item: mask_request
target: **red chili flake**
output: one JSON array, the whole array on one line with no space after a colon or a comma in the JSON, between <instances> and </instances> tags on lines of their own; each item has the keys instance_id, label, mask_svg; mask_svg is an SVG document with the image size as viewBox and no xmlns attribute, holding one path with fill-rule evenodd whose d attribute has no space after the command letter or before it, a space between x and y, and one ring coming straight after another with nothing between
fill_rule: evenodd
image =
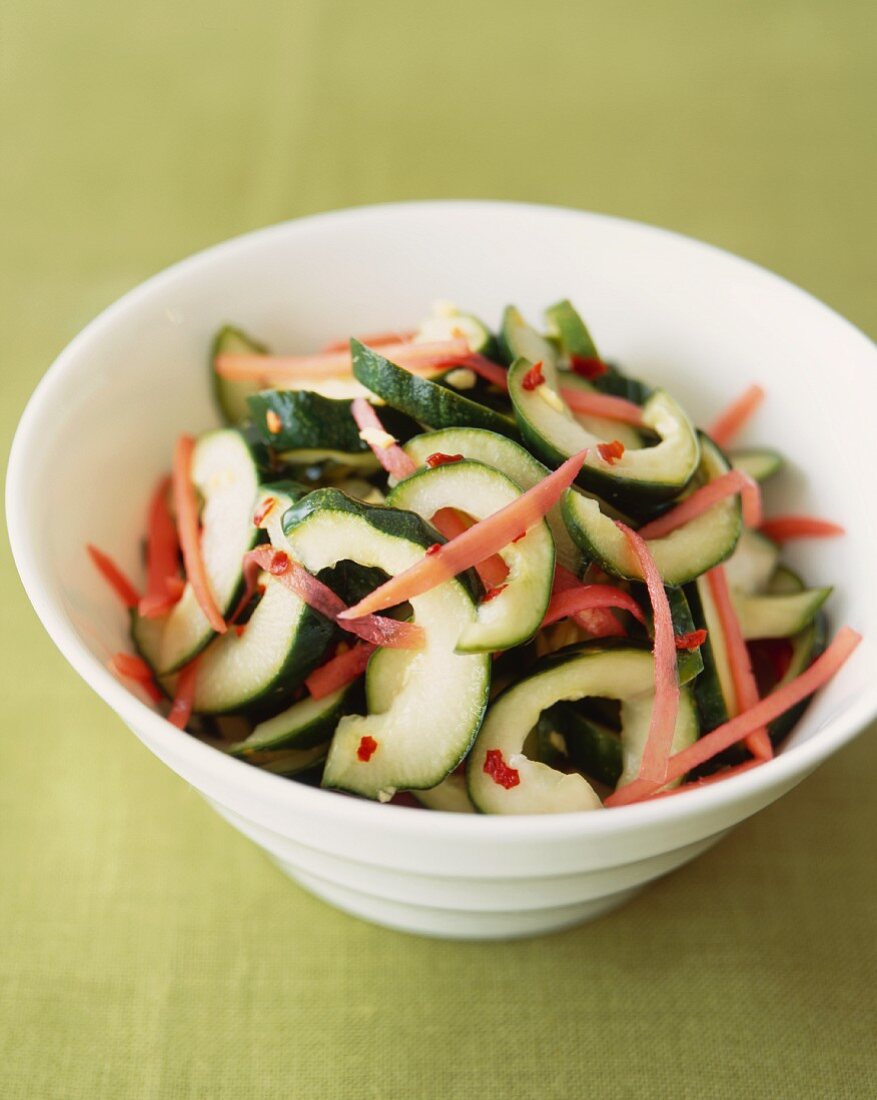
<instances>
[{"instance_id":1,"label":"red chili flake","mask_svg":"<svg viewBox=\"0 0 877 1100\"><path fill-rule=\"evenodd\" d=\"M275 550L272 554L271 558L266 567L266 571L273 575L280 575L286 572L289 568L290 564L290 560L287 554L281 550Z\"/></svg>"},{"instance_id":2,"label":"red chili flake","mask_svg":"<svg viewBox=\"0 0 877 1100\"><path fill-rule=\"evenodd\" d=\"M265 419L268 430L271 434L278 434L282 428L282 422L280 417L277 412L270 408L265 415Z\"/></svg>"},{"instance_id":3,"label":"red chili flake","mask_svg":"<svg viewBox=\"0 0 877 1100\"><path fill-rule=\"evenodd\" d=\"M522 388L526 391L533 391L539 386L545 383L545 379L542 373L543 365L542 361L538 361L531 369L527 371L522 380Z\"/></svg>"},{"instance_id":4,"label":"red chili flake","mask_svg":"<svg viewBox=\"0 0 877 1100\"><path fill-rule=\"evenodd\" d=\"M614 463L623 457L625 450L624 446L618 439L608 443L601 443L597 444L597 450L601 458L610 465L614 465Z\"/></svg>"},{"instance_id":5,"label":"red chili flake","mask_svg":"<svg viewBox=\"0 0 877 1100\"><path fill-rule=\"evenodd\" d=\"M483 768L484 773L491 777L495 783L506 789L510 789L520 784L520 776L518 770L510 767L504 762L501 750L497 749L492 749L487 751Z\"/></svg>"},{"instance_id":6,"label":"red chili flake","mask_svg":"<svg viewBox=\"0 0 877 1100\"><path fill-rule=\"evenodd\" d=\"M360 761L367 763L378 748L378 742L368 734L361 738L357 751L357 756Z\"/></svg>"},{"instance_id":7,"label":"red chili flake","mask_svg":"<svg viewBox=\"0 0 877 1100\"><path fill-rule=\"evenodd\" d=\"M264 521L273 510L277 503L276 498L269 496L265 500L260 508L253 514L253 524L257 527L262 527Z\"/></svg>"},{"instance_id":8,"label":"red chili flake","mask_svg":"<svg viewBox=\"0 0 877 1100\"><path fill-rule=\"evenodd\" d=\"M508 586L507 584L501 584L490 589L486 594L481 601L482 604L486 603L500 595Z\"/></svg>"},{"instance_id":9,"label":"red chili flake","mask_svg":"<svg viewBox=\"0 0 877 1100\"><path fill-rule=\"evenodd\" d=\"M247 624L239 624L234 627L237 637L241 637L246 629Z\"/></svg>"},{"instance_id":10,"label":"red chili flake","mask_svg":"<svg viewBox=\"0 0 877 1100\"><path fill-rule=\"evenodd\" d=\"M441 544L435 543L427 548L425 552L426 556L431 556L439 552L441 548Z\"/></svg>"},{"instance_id":11,"label":"red chili flake","mask_svg":"<svg viewBox=\"0 0 877 1100\"><path fill-rule=\"evenodd\" d=\"M527 532L526 530L520 533L512 539L512 543L516 543L521 540L526 536Z\"/></svg>"},{"instance_id":12,"label":"red chili flake","mask_svg":"<svg viewBox=\"0 0 877 1100\"><path fill-rule=\"evenodd\" d=\"M603 375L607 372L607 366L601 359L592 357L586 357L570 355L570 365L573 372L582 377L590 380Z\"/></svg>"},{"instance_id":13,"label":"red chili flake","mask_svg":"<svg viewBox=\"0 0 877 1100\"><path fill-rule=\"evenodd\" d=\"M451 455L440 452L436 452L428 456L426 460L427 467L431 468L435 468L442 465L454 463L462 461L465 457L461 454L455 454Z\"/></svg>"},{"instance_id":14,"label":"red chili flake","mask_svg":"<svg viewBox=\"0 0 877 1100\"><path fill-rule=\"evenodd\" d=\"M675 637L675 645L677 650L692 650L697 648L703 644L707 638L707 631L704 629L698 629Z\"/></svg>"}]
</instances>

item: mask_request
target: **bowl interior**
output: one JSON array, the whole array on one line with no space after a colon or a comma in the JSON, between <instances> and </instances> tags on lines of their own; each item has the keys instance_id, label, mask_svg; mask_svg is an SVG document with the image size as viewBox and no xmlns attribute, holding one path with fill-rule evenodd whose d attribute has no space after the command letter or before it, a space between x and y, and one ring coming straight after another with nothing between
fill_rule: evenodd
<instances>
[{"instance_id":1,"label":"bowl interior","mask_svg":"<svg viewBox=\"0 0 877 1100\"><path fill-rule=\"evenodd\" d=\"M83 552L88 540L109 551L133 576L140 576L142 522L149 489L168 463L175 437L216 424L208 379L207 353L213 333L221 323L235 322L280 351L306 350L346 333L417 324L434 298L449 298L495 325L505 304L515 302L537 323L545 306L569 296L582 310L603 353L634 373L671 389L702 424L753 380L764 384L768 398L744 440L778 447L789 459L788 468L767 493L768 507L785 512L809 510L845 524L847 538L789 546L786 557L813 583L837 585L829 609L834 626L847 622L866 634L866 646L796 729L792 745L810 738L831 718L855 705L863 720L877 710L877 689L869 673L877 630L877 587L871 581L877 500L869 485L877 453L872 421L877 394L877 351L861 334L811 297L744 261L669 233L601 216L505 204L443 203L365 209L290 223L221 245L161 274L110 308L72 343L40 386L18 435L8 488L13 541L29 592L44 619L60 614L87 650L101 662L128 643L125 619Z\"/></svg>"}]
</instances>

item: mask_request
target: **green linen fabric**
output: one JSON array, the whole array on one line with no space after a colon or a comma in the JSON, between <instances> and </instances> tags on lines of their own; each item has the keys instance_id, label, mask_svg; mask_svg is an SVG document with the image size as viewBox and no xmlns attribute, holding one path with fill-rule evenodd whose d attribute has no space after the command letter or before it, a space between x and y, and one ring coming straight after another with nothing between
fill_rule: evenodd
<instances>
[{"instance_id":1,"label":"green linen fabric","mask_svg":"<svg viewBox=\"0 0 877 1100\"><path fill-rule=\"evenodd\" d=\"M342 915L295 887L133 739L55 652L23 596L5 544L0 551L2 723L0 763L0 1096L7 1100L293 1097L297 1100L458 1098L564 1100L583 1098L867 1097L877 1095L874 837L877 737L865 735L791 794L697 860L600 922L552 937L507 944L448 944L396 934ZM0 334L0 432L6 448L25 400L54 355L94 313L149 274L201 247L257 226L322 209L414 197L498 197L575 205L652 221L735 250L792 278L872 333L877 329L875 6L867 0L779 0L546 3L260 0L243 3L7 0L0 8Z\"/></svg>"}]
</instances>

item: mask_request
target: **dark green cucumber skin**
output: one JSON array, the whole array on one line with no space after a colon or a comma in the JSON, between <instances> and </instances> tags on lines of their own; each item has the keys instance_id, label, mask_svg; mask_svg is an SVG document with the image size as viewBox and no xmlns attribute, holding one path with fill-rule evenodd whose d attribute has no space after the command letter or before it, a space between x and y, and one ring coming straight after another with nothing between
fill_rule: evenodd
<instances>
[{"instance_id":1,"label":"dark green cucumber skin","mask_svg":"<svg viewBox=\"0 0 877 1100\"><path fill-rule=\"evenodd\" d=\"M669 603L674 634L678 637L691 633L696 629L694 618L685 591L675 587L665 587L665 592ZM700 676L705 666L700 646L693 649L677 651L677 661L680 683L684 684ZM643 609L649 623L648 634L653 635L654 627L650 604L645 586L640 584L631 584L631 593ZM641 632L645 633L641 624L633 621L629 627L634 637Z\"/></svg>"},{"instance_id":2,"label":"dark green cucumber skin","mask_svg":"<svg viewBox=\"0 0 877 1100\"><path fill-rule=\"evenodd\" d=\"M620 737L616 734L590 722L573 703L560 702L544 711L539 724L545 723L547 728L555 730L563 736L566 743L569 762L589 777L614 789L623 771L622 747Z\"/></svg>"},{"instance_id":3,"label":"dark green cucumber skin","mask_svg":"<svg viewBox=\"0 0 877 1100\"><path fill-rule=\"evenodd\" d=\"M636 517L660 503L670 501L684 491L689 482L679 485L640 481L617 477L585 465L575 481L580 487L604 500L620 511ZM531 425L528 417L516 412L518 427L525 444L531 453L552 469L556 469L569 457L558 449L540 432ZM516 377L522 375L529 366L525 360L517 360L510 369L510 392L514 392Z\"/></svg>"},{"instance_id":4,"label":"dark green cucumber skin","mask_svg":"<svg viewBox=\"0 0 877 1100\"><path fill-rule=\"evenodd\" d=\"M401 537L426 549L432 545L446 541L436 530L419 516L414 513L380 504L369 504L353 498L336 488L321 488L313 491L293 505L284 514L281 521L284 533L288 534L314 512L325 510L348 513L363 518L379 532L395 537ZM484 592L474 570L468 570L457 577L472 598L477 601ZM355 547L351 547L351 552L355 552Z\"/></svg>"},{"instance_id":5,"label":"dark green cucumber skin","mask_svg":"<svg viewBox=\"0 0 877 1100\"><path fill-rule=\"evenodd\" d=\"M333 623L309 607L302 617L295 641L271 688L235 708L226 710L222 713L242 715L257 722L278 713L292 703L307 676L326 659L330 645L339 632Z\"/></svg>"},{"instance_id":6,"label":"dark green cucumber skin","mask_svg":"<svg viewBox=\"0 0 877 1100\"><path fill-rule=\"evenodd\" d=\"M351 340L354 377L391 406L422 424L434 429L446 427L478 427L493 431L517 440L519 436L515 423L508 417L461 395L453 389L411 374L355 340Z\"/></svg>"},{"instance_id":7,"label":"dark green cucumber skin","mask_svg":"<svg viewBox=\"0 0 877 1100\"><path fill-rule=\"evenodd\" d=\"M285 746L281 741L267 750L256 749L252 752L256 755L264 751L272 752L291 747L298 749L312 748L330 739L342 717L348 714L364 712L364 697L361 686L357 684L351 687L330 711L321 715L306 727L297 731L291 744ZM249 755L243 748L242 741L233 754L244 759ZM272 713L279 713L283 708L278 708Z\"/></svg>"},{"instance_id":8,"label":"dark green cucumber skin","mask_svg":"<svg viewBox=\"0 0 877 1100\"><path fill-rule=\"evenodd\" d=\"M553 323L556 330L556 339L564 356L597 360L601 358L591 335L584 321L569 300L563 300L548 308L545 312L546 319Z\"/></svg>"},{"instance_id":9,"label":"dark green cucumber skin","mask_svg":"<svg viewBox=\"0 0 877 1100\"><path fill-rule=\"evenodd\" d=\"M480 376L476 376L475 385L470 389L463 391L457 390L447 379L452 372L462 368L458 367L452 367L430 379L431 382L448 390L453 395L462 396L467 400L485 406L493 411L512 419L512 413L511 404L508 398L507 391L501 390Z\"/></svg>"},{"instance_id":10,"label":"dark green cucumber skin","mask_svg":"<svg viewBox=\"0 0 877 1100\"><path fill-rule=\"evenodd\" d=\"M359 429L352 415L350 401L328 398L312 391L263 390L247 398L256 434L263 444L283 453L299 450L330 450L354 455L370 453L370 446L359 437ZM390 410L381 410L381 418L386 430L400 438L406 439L418 431L417 425ZM279 418L280 428L277 432L270 432L265 418L270 411Z\"/></svg>"},{"instance_id":11,"label":"dark green cucumber skin","mask_svg":"<svg viewBox=\"0 0 877 1100\"><path fill-rule=\"evenodd\" d=\"M727 721L729 717L717 672L709 635L700 649L702 664L702 671L695 681L693 691L702 733L706 733ZM704 628L706 624L701 602L695 581L684 587L684 592L696 629Z\"/></svg>"},{"instance_id":12,"label":"dark green cucumber skin","mask_svg":"<svg viewBox=\"0 0 877 1100\"><path fill-rule=\"evenodd\" d=\"M609 395L621 397L635 404L642 406L655 390L642 381L623 374L614 364L607 364L607 372L591 380L594 387L598 391Z\"/></svg>"},{"instance_id":13,"label":"dark green cucumber skin","mask_svg":"<svg viewBox=\"0 0 877 1100\"><path fill-rule=\"evenodd\" d=\"M237 413L243 410L243 402L248 395L257 391L259 387L257 383L248 381L233 382L222 378L215 372L214 365L216 357L228 350L229 345L243 345L244 349L255 354L268 354L268 348L235 326L225 325L216 334L210 350L209 368L215 402L225 423L232 427L239 424L243 418Z\"/></svg>"}]
</instances>

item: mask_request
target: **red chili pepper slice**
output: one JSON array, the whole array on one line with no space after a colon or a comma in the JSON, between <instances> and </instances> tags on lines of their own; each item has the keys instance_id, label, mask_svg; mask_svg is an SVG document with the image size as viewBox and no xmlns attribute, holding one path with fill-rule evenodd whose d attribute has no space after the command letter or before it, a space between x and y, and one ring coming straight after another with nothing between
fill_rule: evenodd
<instances>
[{"instance_id":1,"label":"red chili pepper slice","mask_svg":"<svg viewBox=\"0 0 877 1100\"><path fill-rule=\"evenodd\" d=\"M435 543L429 546L424 553L428 556L431 556L439 552L441 548L441 544Z\"/></svg>"},{"instance_id":2,"label":"red chili pepper slice","mask_svg":"<svg viewBox=\"0 0 877 1100\"><path fill-rule=\"evenodd\" d=\"M457 463L464 460L463 454L455 454L451 455L440 452L435 452L427 457L426 462L427 467L434 468L447 464Z\"/></svg>"},{"instance_id":3,"label":"red chili pepper slice","mask_svg":"<svg viewBox=\"0 0 877 1100\"><path fill-rule=\"evenodd\" d=\"M597 450L601 458L610 465L612 465L623 457L625 450L624 446L618 439L610 442L597 444Z\"/></svg>"},{"instance_id":4,"label":"red chili pepper slice","mask_svg":"<svg viewBox=\"0 0 877 1100\"><path fill-rule=\"evenodd\" d=\"M366 735L361 738L357 751L357 756L360 761L364 762L368 762L379 747L377 741L369 735Z\"/></svg>"},{"instance_id":5,"label":"red chili pepper slice","mask_svg":"<svg viewBox=\"0 0 877 1100\"><path fill-rule=\"evenodd\" d=\"M510 767L505 763L501 750L497 749L489 749L486 754L483 769L484 773L491 777L496 784L506 789L511 789L520 784L520 775L518 770Z\"/></svg>"},{"instance_id":6,"label":"red chili pepper slice","mask_svg":"<svg viewBox=\"0 0 877 1100\"><path fill-rule=\"evenodd\" d=\"M531 369L527 371L522 380L522 388L526 391L533 391L539 386L545 383L546 380L542 374L543 366L542 361L538 361Z\"/></svg>"},{"instance_id":7,"label":"red chili pepper slice","mask_svg":"<svg viewBox=\"0 0 877 1100\"><path fill-rule=\"evenodd\" d=\"M570 365L573 372L581 377L590 380L605 374L608 369L605 363L598 358L570 355Z\"/></svg>"},{"instance_id":8,"label":"red chili pepper slice","mask_svg":"<svg viewBox=\"0 0 877 1100\"><path fill-rule=\"evenodd\" d=\"M707 631L704 629L698 629L675 637L675 645L677 650L692 650L697 648L703 644L707 638Z\"/></svg>"}]
</instances>

